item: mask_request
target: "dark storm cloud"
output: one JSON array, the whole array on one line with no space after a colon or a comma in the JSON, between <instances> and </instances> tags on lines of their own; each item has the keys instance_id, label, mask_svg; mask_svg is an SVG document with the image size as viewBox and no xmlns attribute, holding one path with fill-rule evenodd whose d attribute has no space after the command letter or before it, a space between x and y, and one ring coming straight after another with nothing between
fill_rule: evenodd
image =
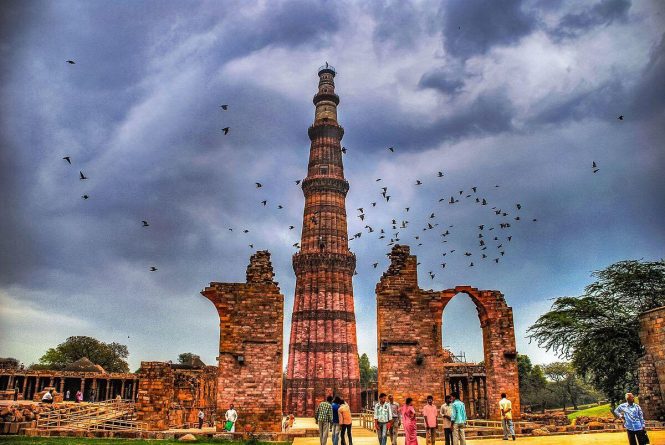
<instances>
[{"instance_id":1,"label":"dark storm cloud","mask_svg":"<svg viewBox=\"0 0 665 445\"><path fill-rule=\"evenodd\" d=\"M642 73L640 81L629 97L630 109L637 117L648 117L653 114L661 112L665 109L665 76L665 32L661 38L660 42L652 48L650 59Z\"/></svg>"},{"instance_id":2,"label":"dark storm cloud","mask_svg":"<svg viewBox=\"0 0 665 445\"><path fill-rule=\"evenodd\" d=\"M431 12L436 9L436 5L429 1L418 4L411 2L395 1L371 2L371 13L376 22L374 30L374 41L375 49L383 53L396 49L411 49L420 36L434 32L436 28L436 16Z\"/></svg>"},{"instance_id":3,"label":"dark storm cloud","mask_svg":"<svg viewBox=\"0 0 665 445\"><path fill-rule=\"evenodd\" d=\"M560 19L556 28L549 32L555 39L560 39L576 37L595 27L608 25L615 21L621 21L626 20L631 4L631 0L601 0L601 1L586 9L581 12L566 14Z\"/></svg>"},{"instance_id":4,"label":"dark storm cloud","mask_svg":"<svg viewBox=\"0 0 665 445\"><path fill-rule=\"evenodd\" d=\"M521 0L514 0L481 2L461 0L455 0L442 3L444 48L451 55L465 59L488 52L493 47L499 45L508 45L516 43L523 37L531 32L535 25L535 17L525 10Z\"/></svg>"},{"instance_id":5,"label":"dark storm cloud","mask_svg":"<svg viewBox=\"0 0 665 445\"><path fill-rule=\"evenodd\" d=\"M436 69L424 73L420 79L418 85L421 88L429 88L434 89L444 94L453 96L459 94L462 90L464 86L464 80L458 76L444 69Z\"/></svg>"}]
</instances>

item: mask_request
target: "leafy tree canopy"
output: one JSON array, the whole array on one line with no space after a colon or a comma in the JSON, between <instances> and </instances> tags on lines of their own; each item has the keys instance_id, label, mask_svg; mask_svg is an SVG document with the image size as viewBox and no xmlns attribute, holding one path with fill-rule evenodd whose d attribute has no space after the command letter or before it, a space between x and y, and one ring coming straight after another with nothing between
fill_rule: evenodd
<instances>
[{"instance_id":1,"label":"leafy tree canopy","mask_svg":"<svg viewBox=\"0 0 665 445\"><path fill-rule=\"evenodd\" d=\"M369 359L366 353L363 353L359 359L360 377L360 381L362 385L368 385L370 381L376 381L378 374L378 368L375 366L371 366Z\"/></svg>"},{"instance_id":2,"label":"leafy tree canopy","mask_svg":"<svg viewBox=\"0 0 665 445\"><path fill-rule=\"evenodd\" d=\"M62 369L71 363L84 357L101 366L108 372L129 372L129 366L125 359L129 356L127 346L116 343L105 343L91 337L83 336L71 336L66 341L53 348L49 348L46 352L39 360L39 367L43 366L49 369Z\"/></svg>"},{"instance_id":3,"label":"leafy tree canopy","mask_svg":"<svg viewBox=\"0 0 665 445\"><path fill-rule=\"evenodd\" d=\"M190 352L187 352L179 354L178 359L178 363L183 364L188 364L192 363L195 359L200 359L199 355Z\"/></svg>"},{"instance_id":4,"label":"leafy tree canopy","mask_svg":"<svg viewBox=\"0 0 665 445\"><path fill-rule=\"evenodd\" d=\"M665 305L665 260L653 262L631 261L618 262L592 274L597 280L586 287L583 294L577 297L562 297L555 300L551 310L543 315L529 329L529 337L548 350L552 350L561 357L571 360L575 369L614 403L622 399L625 391L636 389L637 360L642 352L638 334L639 323L638 318L641 312Z\"/></svg>"}]
</instances>

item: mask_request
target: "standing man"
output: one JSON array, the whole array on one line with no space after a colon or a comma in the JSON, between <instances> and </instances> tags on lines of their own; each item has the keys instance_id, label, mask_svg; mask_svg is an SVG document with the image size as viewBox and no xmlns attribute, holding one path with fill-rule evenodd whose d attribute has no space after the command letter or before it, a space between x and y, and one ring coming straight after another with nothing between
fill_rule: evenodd
<instances>
[{"instance_id":1,"label":"standing man","mask_svg":"<svg viewBox=\"0 0 665 445\"><path fill-rule=\"evenodd\" d=\"M442 418L442 424L444 435L445 445L452 445L452 433L451 412L452 398L449 394L445 397L445 401L442 405L440 409L440 414Z\"/></svg>"},{"instance_id":2,"label":"standing man","mask_svg":"<svg viewBox=\"0 0 665 445\"><path fill-rule=\"evenodd\" d=\"M340 426L340 422L338 410L339 410L342 401L339 396L335 396L331 405L332 409L332 441L333 445L338 445L341 427Z\"/></svg>"},{"instance_id":3,"label":"standing man","mask_svg":"<svg viewBox=\"0 0 665 445\"><path fill-rule=\"evenodd\" d=\"M320 403L317 407L314 416L319 428L320 441L320 445L326 445L328 433L330 429L333 418L332 407L331 403L333 400L333 396L328 396L326 400Z\"/></svg>"},{"instance_id":4,"label":"standing man","mask_svg":"<svg viewBox=\"0 0 665 445\"><path fill-rule=\"evenodd\" d=\"M391 441L391 445L397 445L397 438L401 422L400 413L400 405L394 402L393 394L389 394L388 399L391 409L392 415L392 419L391 426L389 430Z\"/></svg>"},{"instance_id":5,"label":"standing man","mask_svg":"<svg viewBox=\"0 0 665 445\"><path fill-rule=\"evenodd\" d=\"M634 395L630 393L625 394L626 402L621 404L615 409L614 414L623 420L628 435L629 445L643 445L649 443L645 427L645 423L643 413L641 407L634 402Z\"/></svg>"},{"instance_id":6,"label":"standing man","mask_svg":"<svg viewBox=\"0 0 665 445\"><path fill-rule=\"evenodd\" d=\"M508 436L511 435L513 441L516 440L512 418L512 405L511 401L507 399L506 393L502 393L501 396L502 398L499 403L499 406L501 414L503 433L503 440L509 440Z\"/></svg>"},{"instance_id":7,"label":"standing man","mask_svg":"<svg viewBox=\"0 0 665 445\"><path fill-rule=\"evenodd\" d=\"M198 428L201 429L202 429L203 424L205 415L203 411L203 410L200 409L197 415L198 419Z\"/></svg>"},{"instance_id":8,"label":"standing man","mask_svg":"<svg viewBox=\"0 0 665 445\"><path fill-rule=\"evenodd\" d=\"M437 422L437 418L438 412L437 408L433 403L433 395L427 396L427 401L426 405L422 408L422 414L424 418L426 430L426 443L429 443L431 440L431 445L435 445L436 438Z\"/></svg>"},{"instance_id":9,"label":"standing man","mask_svg":"<svg viewBox=\"0 0 665 445\"><path fill-rule=\"evenodd\" d=\"M66 391L65 400L69 401L70 399L70 390L68 390Z\"/></svg>"},{"instance_id":10,"label":"standing man","mask_svg":"<svg viewBox=\"0 0 665 445\"><path fill-rule=\"evenodd\" d=\"M238 417L238 413L237 412L234 408L234 404L231 403L230 406L229 410L226 411L225 415L225 419L227 423L225 427L227 431L231 432L235 432L235 425Z\"/></svg>"},{"instance_id":11,"label":"standing man","mask_svg":"<svg viewBox=\"0 0 665 445\"><path fill-rule=\"evenodd\" d=\"M467 417L464 403L459 399L459 395L456 391L451 394L453 401L451 408L451 417L452 429L453 445L466 445L464 428L467 420Z\"/></svg>"},{"instance_id":12,"label":"standing man","mask_svg":"<svg viewBox=\"0 0 665 445\"><path fill-rule=\"evenodd\" d=\"M374 419L375 427L380 445L386 445L387 439L387 432L391 425L389 425L392 421L392 411L390 405L386 401L386 394L382 392L379 396L379 402L376 403L374 407Z\"/></svg>"}]
</instances>

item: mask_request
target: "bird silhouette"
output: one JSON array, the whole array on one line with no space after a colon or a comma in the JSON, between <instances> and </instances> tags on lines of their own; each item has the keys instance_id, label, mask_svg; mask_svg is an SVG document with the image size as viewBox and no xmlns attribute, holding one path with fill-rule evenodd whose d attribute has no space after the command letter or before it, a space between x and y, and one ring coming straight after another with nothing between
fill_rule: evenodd
<instances>
[{"instance_id":1,"label":"bird silhouette","mask_svg":"<svg viewBox=\"0 0 665 445\"><path fill-rule=\"evenodd\" d=\"M422 185L422 182L420 180L416 180L415 186L416 185Z\"/></svg>"},{"instance_id":2,"label":"bird silhouette","mask_svg":"<svg viewBox=\"0 0 665 445\"><path fill-rule=\"evenodd\" d=\"M624 120L624 115L620 115L616 118L619 120Z\"/></svg>"},{"instance_id":3,"label":"bird silhouette","mask_svg":"<svg viewBox=\"0 0 665 445\"><path fill-rule=\"evenodd\" d=\"M256 186L256 188L261 188L262 186L262 184L258 182L255 182Z\"/></svg>"},{"instance_id":4,"label":"bird silhouette","mask_svg":"<svg viewBox=\"0 0 665 445\"><path fill-rule=\"evenodd\" d=\"M225 133L223 134L226 135L229 133L230 129L230 127L225 127L221 130Z\"/></svg>"},{"instance_id":5,"label":"bird silhouette","mask_svg":"<svg viewBox=\"0 0 665 445\"><path fill-rule=\"evenodd\" d=\"M150 269L151 273L152 272L159 270L154 266L151 266Z\"/></svg>"},{"instance_id":6,"label":"bird silhouette","mask_svg":"<svg viewBox=\"0 0 665 445\"><path fill-rule=\"evenodd\" d=\"M82 172L81 170L80 172L80 180L86 180L88 179Z\"/></svg>"},{"instance_id":7,"label":"bird silhouette","mask_svg":"<svg viewBox=\"0 0 665 445\"><path fill-rule=\"evenodd\" d=\"M228 111L228 104L224 104L219 107L226 111L227 109Z\"/></svg>"},{"instance_id":8,"label":"bird silhouette","mask_svg":"<svg viewBox=\"0 0 665 445\"><path fill-rule=\"evenodd\" d=\"M75 64L75 61L71 60L67 60L66 63L74 65L72 64Z\"/></svg>"},{"instance_id":9,"label":"bird silhouette","mask_svg":"<svg viewBox=\"0 0 665 445\"><path fill-rule=\"evenodd\" d=\"M289 230L293 230L294 228L295 227L291 225L290 227L289 225Z\"/></svg>"},{"instance_id":10,"label":"bird silhouette","mask_svg":"<svg viewBox=\"0 0 665 445\"><path fill-rule=\"evenodd\" d=\"M520 205L522 204L517 203L516 206L517 209L520 210L522 206Z\"/></svg>"},{"instance_id":11,"label":"bird silhouette","mask_svg":"<svg viewBox=\"0 0 665 445\"><path fill-rule=\"evenodd\" d=\"M244 229L243 232L243 233L247 233L250 231L248 229Z\"/></svg>"},{"instance_id":12,"label":"bird silhouette","mask_svg":"<svg viewBox=\"0 0 665 445\"><path fill-rule=\"evenodd\" d=\"M442 177L444 176L443 172L439 171L437 175L438 177Z\"/></svg>"},{"instance_id":13,"label":"bird silhouette","mask_svg":"<svg viewBox=\"0 0 665 445\"><path fill-rule=\"evenodd\" d=\"M373 202L371 203L372 207L376 207L376 202Z\"/></svg>"},{"instance_id":14,"label":"bird silhouette","mask_svg":"<svg viewBox=\"0 0 665 445\"><path fill-rule=\"evenodd\" d=\"M144 227L148 227L149 225L149 224L146 220L142 220L142 226Z\"/></svg>"},{"instance_id":15,"label":"bird silhouette","mask_svg":"<svg viewBox=\"0 0 665 445\"><path fill-rule=\"evenodd\" d=\"M70 156L66 156L61 159L66 160L71 166L71 161Z\"/></svg>"},{"instance_id":16,"label":"bird silhouette","mask_svg":"<svg viewBox=\"0 0 665 445\"><path fill-rule=\"evenodd\" d=\"M296 185L299 185L301 182L301 180L298 180L294 181Z\"/></svg>"},{"instance_id":17,"label":"bird silhouette","mask_svg":"<svg viewBox=\"0 0 665 445\"><path fill-rule=\"evenodd\" d=\"M375 268L376 269L378 265L378 263L373 263L373 268Z\"/></svg>"},{"instance_id":18,"label":"bird silhouette","mask_svg":"<svg viewBox=\"0 0 665 445\"><path fill-rule=\"evenodd\" d=\"M364 209L362 207L357 209L360 213L364 213Z\"/></svg>"},{"instance_id":19,"label":"bird silhouette","mask_svg":"<svg viewBox=\"0 0 665 445\"><path fill-rule=\"evenodd\" d=\"M267 205L267 200L264 200L260 202L264 205L262 206L265 206Z\"/></svg>"},{"instance_id":20,"label":"bird silhouette","mask_svg":"<svg viewBox=\"0 0 665 445\"><path fill-rule=\"evenodd\" d=\"M343 146L341 149L341 152L345 154L347 153L347 151L346 147Z\"/></svg>"},{"instance_id":21,"label":"bird silhouette","mask_svg":"<svg viewBox=\"0 0 665 445\"><path fill-rule=\"evenodd\" d=\"M394 152L394 147L388 147L388 149L390 152Z\"/></svg>"},{"instance_id":22,"label":"bird silhouette","mask_svg":"<svg viewBox=\"0 0 665 445\"><path fill-rule=\"evenodd\" d=\"M89 195L85 194L83 196L82 194L82 199L86 200L89 199Z\"/></svg>"},{"instance_id":23,"label":"bird silhouette","mask_svg":"<svg viewBox=\"0 0 665 445\"><path fill-rule=\"evenodd\" d=\"M279 209L283 209L283 206L282 205L278 205L277 208Z\"/></svg>"},{"instance_id":24,"label":"bird silhouette","mask_svg":"<svg viewBox=\"0 0 665 445\"><path fill-rule=\"evenodd\" d=\"M597 173L599 170L595 161L593 161L592 164L592 169L593 173Z\"/></svg>"}]
</instances>

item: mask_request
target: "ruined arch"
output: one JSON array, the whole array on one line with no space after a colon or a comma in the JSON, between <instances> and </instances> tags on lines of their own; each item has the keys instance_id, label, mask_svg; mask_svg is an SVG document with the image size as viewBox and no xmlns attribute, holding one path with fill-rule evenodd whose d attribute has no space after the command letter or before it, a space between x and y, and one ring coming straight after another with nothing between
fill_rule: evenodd
<instances>
[{"instance_id":1,"label":"ruined arch","mask_svg":"<svg viewBox=\"0 0 665 445\"><path fill-rule=\"evenodd\" d=\"M399 401L411 396L418 407L423 405L428 394L433 394L439 405L446 394L459 382L466 382L466 386L462 385L462 398L466 403L472 417L499 419L498 403L501 392L506 392L513 402L514 417L519 419L519 392L514 331L512 311L499 291L478 289L470 286L460 286L440 291L419 289L417 279L417 258L411 255L409 247L396 245L390 254L391 264L376 287L377 303L378 388L380 392L392 392ZM443 311L450 300L460 292L469 296L477 307L483 339L484 366L455 363L443 348L441 334Z\"/></svg>"}]
</instances>

